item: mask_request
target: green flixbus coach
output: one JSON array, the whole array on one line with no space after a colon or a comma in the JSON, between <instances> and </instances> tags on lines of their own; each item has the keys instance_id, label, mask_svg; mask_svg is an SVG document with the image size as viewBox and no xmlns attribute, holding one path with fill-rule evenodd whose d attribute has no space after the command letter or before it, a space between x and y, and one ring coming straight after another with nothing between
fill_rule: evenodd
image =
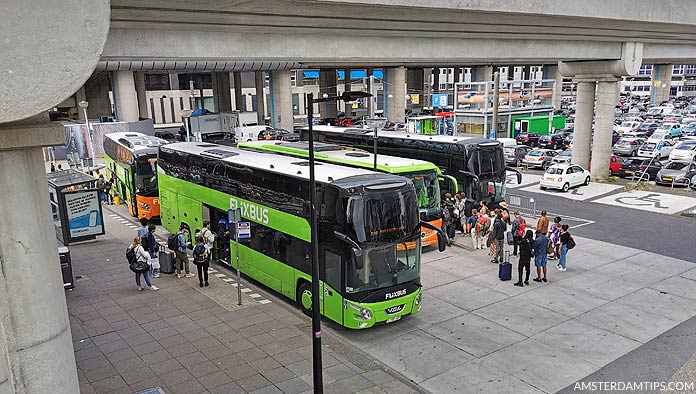
<instances>
[{"instance_id":1,"label":"green flixbus coach","mask_svg":"<svg viewBox=\"0 0 696 394\"><path fill-rule=\"evenodd\" d=\"M306 314L311 314L311 279L309 205L309 169L307 160L277 154L254 152L226 146L193 142L171 144L160 147L157 163L162 225L171 232L176 232L182 223L195 233L205 219L215 223L218 218L224 218L230 208L241 208L243 220L251 223L251 238L240 240L239 253L242 273L295 301ZM422 290L420 279L421 253L419 214L416 194L411 181L404 177L325 163L316 163L317 201L321 304L321 313L326 317L348 328L368 328L378 323L395 321L421 310ZM235 255L234 244L230 244L231 255Z\"/></svg>"},{"instance_id":2,"label":"green flixbus coach","mask_svg":"<svg viewBox=\"0 0 696 394\"><path fill-rule=\"evenodd\" d=\"M378 171L406 177L413 182L418 200L420 219L438 228L442 227L441 191L439 181L445 176L451 185L448 189L456 191L457 184L456 179L441 174L440 168L429 162L415 159L377 154L376 167L374 154L358 149L345 147L333 144L314 142L315 160L330 163ZM307 158L309 154L308 143L304 141L300 142L293 142L266 140L243 142L238 144L239 148L270 152ZM437 245L437 232L428 228L422 228L421 239L422 246L428 246Z\"/></svg>"}]
</instances>

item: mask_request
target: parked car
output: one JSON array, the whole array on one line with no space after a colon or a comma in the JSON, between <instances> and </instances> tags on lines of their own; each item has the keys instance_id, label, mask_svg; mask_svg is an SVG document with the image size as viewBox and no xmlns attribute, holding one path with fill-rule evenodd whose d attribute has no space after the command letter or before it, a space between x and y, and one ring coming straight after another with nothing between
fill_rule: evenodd
<instances>
[{"instance_id":1,"label":"parked car","mask_svg":"<svg viewBox=\"0 0 696 394\"><path fill-rule=\"evenodd\" d=\"M533 149L530 147L525 145L513 146L515 147L507 146L504 147L504 152L506 164L509 165L520 166L525 155Z\"/></svg>"},{"instance_id":2,"label":"parked car","mask_svg":"<svg viewBox=\"0 0 696 394\"><path fill-rule=\"evenodd\" d=\"M692 122L690 122L686 124L682 127L682 136L696 136L696 121Z\"/></svg>"},{"instance_id":3,"label":"parked car","mask_svg":"<svg viewBox=\"0 0 696 394\"><path fill-rule=\"evenodd\" d=\"M570 149L563 151L553 158L552 161L555 164L570 164L572 159L572 151L573 150Z\"/></svg>"},{"instance_id":4,"label":"parked car","mask_svg":"<svg viewBox=\"0 0 696 394\"><path fill-rule=\"evenodd\" d=\"M650 158L653 157L659 160L668 157L674 148L674 143L670 140L666 139L661 141L651 141L649 140L642 145L641 146L638 151L638 156L642 157L646 157Z\"/></svg>"},{"instance_id":5,"label":"parked car","mask_svg":"<svg viewBox=\"0 0 696 394\"><path fill-rule=\"evenodd\" d=\"M610 155L610 161L609 165L610 169L610 174L613 175L617 175L622 167L626 159L624 159L616 155ZM588 170L591 170L591 160L588 166Z\"/></svg>"},{"instance_id":6,"label":"parked car","mask_svg":"<svg viewBox=\"0 0 696 394\"><path fill-rule=\"evenodd\" d=\"M633 131L639 127L641 123L637 121L624 121L619 125L614 127L614 131L619 132L617 133L624 134L622 133Z\"/></svg>"},{"instance_id":7,"label":"parked car","mask_svg":"<svg viewBox=\"0 0 696 394\"><path fill-rule=\"evenodd\" d=\"M618 176L622 178L631 178L635 176L639 178L647 176L649 180L654 180L658 172L662 169L663 165L661 162L655 160L640 158L632 158L625 161L619 171Z\"/></svg>"},{"instance_id":8,"label":"parked car","mask_svg":"<svg viewBox=\"0 0 696 394\"><path fill-rule=\"evenodd\" d=\"M545 169L550 166L553 158L559 154L556 151L543 149L535 149L526 154L522 161L522 164L533 168L535 167Z\"/></svg>"},{"instance_id":9,"label":"parked car","mask_svg":"<svg viewBox=\"0 0 696 394\"><path fill-rule=\"evenodd\" d=\"M591 179L590 172L577 165L569 164L555 164L547 168L540 181L540 188L543 190L550 188L559 189L566 192L572 187L584 185L588 185Z\"/></svg>"},{"instance_id":10,"label":"parked car","mask_svg":"<svg viewBox=\"0 0 696 394\"><path fill-rule=\"evenodd\" d=\"M658 142L662 140L673 140L673 136L671 134L663 132L656 132L650 136L647 141L650 142Z\"/></svg>"},{"instance_id":11,"label":"parked car","mask_svg":"<svg viewBox=\"0 0 696 394\"><path fill-rule=\"evenodd\" d=\"M537 146L540 136L540 134L531 132L522 132L515 138L517 142L518 145L527 145L533 147Z\"/></svg>"},{"instance_id":12,"label":"parked car","mask_svg":"<svg viewBox=\"0 0 696 394\"><path fill-rule=\"evenodd\" d=\"M661 133L663 132L669 134L673 137L677 137L677 138L681 136L681 133L682 127L680 123L672 122L664 122L663 124L658 127L655 131L655 133Z\"/></svg>"},{"instance_id":13,"label":"parked car","mask_svg":"<svg viewBox=\"0 0 696 394\"><path fill-rule=\"evenodd\" d=\"M559 148L563 148L565 145L564 141L565 137L563 134L557 133L556 134L542 135L539 139L537 145L539 148L548 149L558 150Z\"/></svg>"},{"instance_id":14,"label":"parked car","mask_svg":"<svg viewBox=\"0 0 696 394\"><path fill-rule=\"evenodd\" d=\"M696 175L696 163L692 163L676 161L670 161L660 170L658 172L655 179L656 184L667 185L676 185L687 186L691 183L691 178Z\"/></svg>"},{"instance_id":15,"label":"parked car","mask_svg":"<svg viewBox=\"0 0 696 394\"><path fill-rule=\"evenodd\" d=\"M696 156L696 140L685 140L677 143L672 151L669 156L669 161L685 161L690 162L695 160Z\"/></svg>"},{"instance_id":16,"label":"parked car","mask_svg":"<svg viewBox=\"0 0 696 394\"><path fill-rule=\"evenodd\" d=\"M658 126L658 124L654 122L645 122L639 126L639 127L634 131L643 133L650 137L653 133L654 133Z\"/></svg>"},{"instance_id":17,"label":"parked car","mask_svg":"<svg viewBox=\"0 0 696 394\"><path fill-rule=\"evenodd\" d=\"M617 143L612 146L612 152L616 155L633 156L633 157L637 156L638 150L643 143L645 143L645 139L639 138L629 137L625 137L620 139Z\"/></svg>"}]
</instances>

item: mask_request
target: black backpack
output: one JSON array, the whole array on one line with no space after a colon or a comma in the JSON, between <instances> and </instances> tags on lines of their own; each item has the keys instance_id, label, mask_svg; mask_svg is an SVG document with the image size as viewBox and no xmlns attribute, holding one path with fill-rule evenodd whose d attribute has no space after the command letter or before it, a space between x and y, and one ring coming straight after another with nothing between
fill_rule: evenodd
<instances>
[{"instance_id":1,"label":"black backpack","mask_svg":"<svg viewBox=\"0 0 696 394\"><path fill-rule=\"evenodd\" d=\"M136 258L135 249L131 247L130 246L127 250L126 255L127 261L129 264L133 264L136 263L137 259Z\"/></svg>"},{"instance_id":2,"label":"black backpack","mask_svg":"<svg viewBox=\"0 0 696 394\"><path fill-rule=\"evenodd\" d=\"M202 244L197 244L193 249L193 260L194 264L199 265L205 263L207 260L207 248Z\"/></svg>"},{"instance_id":3,"label":"black backpack","mask_svg":"<svg viewBox=\"0 0 696 394\"><path fill-rule=\"evenodd\" d=\"M179 247L178 233L174 234L172 234L168 236L167 242L168 248L172 250L173 251L178 251Z\"/></svg>"},{"instance_id":4,"label":"black backpack","mask_svg":"<svg viewBox=\"0 0 696 394\"><path fill-rule=\"evenodd\" d=\"M576 242L574 241L573 237L569 235L569 239L565 246L566 246L568 250L572 249L576 246Z\"/></svg>"}]
</instances>

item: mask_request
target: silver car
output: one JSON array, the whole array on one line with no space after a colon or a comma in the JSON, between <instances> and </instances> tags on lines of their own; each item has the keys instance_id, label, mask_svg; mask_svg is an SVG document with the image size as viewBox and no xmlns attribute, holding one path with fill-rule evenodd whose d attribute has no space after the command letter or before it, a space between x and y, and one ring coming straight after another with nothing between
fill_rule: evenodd
<instances>
[{"instance_id":1,"label":"silver car","mask_svg":"<svg viewBox=\"0 0 696 394\"><path fill-rule=\"evenodd\" d=\"M573 150L570 149L563 151L552 159L553 164L570 164L572 159L572 151Z\"/></svg>"},{"instance_id":2,"label":"silver car","mask_svg":"<svg viewBox=\"0 0 696 394\"><path fill-rule=\"evenodd\" d=\"M691 178L696 174L696 163L692 163L677 161L671 161L661 169L658 172L655 180L656 184L667 185L673 185L688 186Z\"/></svg>"},{"instance_id":3,"label":"silver car","mask_svg":"<svg viewBox=\"0 0 696 394\"><path fill-rule=\"evenodd\" d=\"M622 137L612 148L613 153L617 155L631 156L633 157L637 156L638 151L640 147L646 140L642 138L630 137Z\"/></svg>"}]
</instances>

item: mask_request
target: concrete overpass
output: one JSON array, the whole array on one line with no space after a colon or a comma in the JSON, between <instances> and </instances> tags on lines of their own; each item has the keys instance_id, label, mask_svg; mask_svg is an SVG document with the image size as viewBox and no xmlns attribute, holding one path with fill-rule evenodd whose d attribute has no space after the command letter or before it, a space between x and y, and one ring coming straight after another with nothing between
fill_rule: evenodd
<instances>
[{"instance_id":1,"label":"concrete overpass","mask_svg":"<svg viewBox=\"0 0 696 394\"><path fill-rule=\"evenodd\" d=\"M4 0L0 9L7 17L0 27L0 73L4 76L0 91L0 166L7 171L0 172L0 249L2 314L0 322L0 393L71 394L79 391L57 259L40 147L65 143L62 127L49 123L46 111L74 94L96 69L115 71L115 92L127 118L138 115L135 70L229 71L244 70L276 70L271 80L285 122L291 104L286 87L290 85L290 67L316 67L320 68L386 66L389 82L397 87L394 98L404 93L406 67L468 65L563 63L560 68L579 81L576 149L579 163L589 158L591 125L596 116L592 171L602 175L611 133L611 112L617 95L616 78L635 72L636 63L696 63L696 9L691 0L584 0L513 0L493 2L484 0L396 0L250 1L109 0ZM403 104L395 101L391 114L402 112ZM596 91L597 110L593 112Z\"/></svg>"}]
</instances>

